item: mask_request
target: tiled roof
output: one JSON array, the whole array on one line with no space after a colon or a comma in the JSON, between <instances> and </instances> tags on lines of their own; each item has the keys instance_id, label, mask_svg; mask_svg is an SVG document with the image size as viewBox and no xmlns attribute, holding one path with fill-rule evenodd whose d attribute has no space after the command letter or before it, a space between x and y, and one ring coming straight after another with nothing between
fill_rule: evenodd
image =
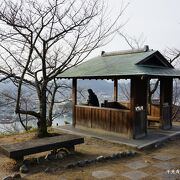
<instances>
[{"instance_id":1,"label":"tiled roof","mask_svg":"<svg viewBox=\"0 0 180 180\"><path fill-rule=\"evenodd\" d=\"M145 76L153 76L158 77L162 76L173 77L180 77L180 70L174 69L172 65L170 64L169 63L159 51L148 51L146 52L138 52L132 53L118 54L103 56L99 56L82 63L79 65L71 68L58 76L60 78L106 78L121 77L136 76L140 75Z\"/></svg>"}]
</instances>

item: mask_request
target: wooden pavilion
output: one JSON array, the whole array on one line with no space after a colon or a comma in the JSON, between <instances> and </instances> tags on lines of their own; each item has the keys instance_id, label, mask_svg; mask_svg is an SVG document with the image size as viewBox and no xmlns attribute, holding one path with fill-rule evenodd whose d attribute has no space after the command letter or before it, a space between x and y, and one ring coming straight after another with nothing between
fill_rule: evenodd
<instances>
[{"instance_id":1,"label":"wooden pavilion","mask_svg":"<svg viewBox=\"0 0 180 180\"><path fill-rule=\"evenodd\" d=\"M147 134L148 120L153 121L158 121L161 129L170 129L172 126L172 105L173 83L173 78L180 78L180 71L174 68L159 51L149 50L148 45L143 48L136 50L130 50L110 53L102 52L101 56L96 57L77 66L70 69L59 75L59 78L65 78L72 79L73 109L73 126L79 128L86 128L94 130L102 130L108 133L117 133L122 136L135 139L143 137ZM113 102L106 102L100 107L96 107L84 105L77 105L77 79L112 79L114 82L114 98ZM160 83L160 102L158 106L151 107L151 112L149 111L148 96L148 88L150 79L159 79ZM130 101L124 104L118 101L118 79L130 79Z\"/></svg>"}]
</instances>

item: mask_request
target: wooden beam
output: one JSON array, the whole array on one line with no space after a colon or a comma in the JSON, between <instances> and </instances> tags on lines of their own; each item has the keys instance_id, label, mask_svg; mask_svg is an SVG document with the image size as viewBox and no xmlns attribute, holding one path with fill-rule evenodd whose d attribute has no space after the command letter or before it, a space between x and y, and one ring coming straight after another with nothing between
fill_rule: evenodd
<instances>
[{"instance_id":1,"label":"wooden beam","mask_svg":"<svg viewBox=\"0 0 180 180\"><path fill-rule=\"evenodd\" d=\"M114 101L116 101L117 103L118 99L118 79L114 79Z\"/></svg>"},{"instance_id":2,"label":"wooden beam","mask_svg":"<svg viewBox=\"0 0 180 180\"><path fill-rule=\"evenodd\" d=\"M77 79L75 78L73 78L72 83L72 107L73 105L72 114L72 124L75 128L76 122L76 107L75 107L77 103Z\"/></svg>"}]
</instances>

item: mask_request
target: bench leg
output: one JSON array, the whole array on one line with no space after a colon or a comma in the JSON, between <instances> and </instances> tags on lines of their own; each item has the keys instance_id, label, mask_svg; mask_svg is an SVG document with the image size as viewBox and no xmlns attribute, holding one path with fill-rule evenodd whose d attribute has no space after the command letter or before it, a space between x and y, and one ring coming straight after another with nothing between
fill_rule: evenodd
<instances>
[{"instance_id":1,"label":"bench leg","mask_svg":"<svg viewBox=\"0 0 180 180\"><path fill-rule=\"evenodd\" d=\"M24 157L22 156L17 157L13 158L16 162L20 162L24 160Z\"/></svg>"},{"instance_id":2,"label":"bench leg","mask_svg":"<svg viewBox=\"0 0 180 180\"><path fill-rule=\"evenodd\" d=\"M67 147L68 151L73 152L75 151L75 146L69 146L71 147Z\"/></svg>"},{"instance_id":3,"label":"bench leg","mask_svg":"<svg viewBox=\"0 0 180 180\"><path fill-rule=\"evenodd\" d=\"M51 152L51 154L55 155L56 153L57 155L57 150L59 149L53 149Z\"/></svg>"},{"instance_id":4,"label":"bench leg","mask_svg":"<svg viewBox=\"0 0 180 180\"><path fill-rule=\"evenodd\" d=\"M23 165L24 157L17 157L19 158L14 158L14 159L16 162L16 168L18 168L18 169Z\"/></svg>"}]
</instances>

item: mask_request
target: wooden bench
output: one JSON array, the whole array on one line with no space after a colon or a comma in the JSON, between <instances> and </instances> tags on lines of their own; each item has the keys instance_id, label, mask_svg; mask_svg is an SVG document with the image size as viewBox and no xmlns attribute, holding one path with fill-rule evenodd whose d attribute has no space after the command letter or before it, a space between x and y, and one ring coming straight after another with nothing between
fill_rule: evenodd
<instances>
[{"instance_id":1,"label":"wooden bench","mask_svg":"<svg viewBox=\"0 0 180 180\"><path fill-rule=\"evenodd\" d=\"M151 122L158 122L159 124L160 120L160 117L157 117L148 115L147 117L148 121L148 125L150 125Z\"/></svg>"},{"instance_id":2,"label":"wooden bench","mask_svg":"<svg viewBox=\"0 0 180 180\"><path fill-rule=\"evenodd\" d=\"M118 109L122 109L129 110L129 108L128 107L124 105L119 102L114 101L112 102L105 101L105 102L101 104L101 107L104 107Z\"/></svg>"},{"instance_id":3,"label":"wooden bench","mask_svg":"<svg viewBox=\"0 0 180 180\"><path fill-rule=\"evenodd\" d=\"M78 144L84 143L84 138L83 138L79 136L68 134L63 134L65 135L60 135L52 137L48 137L37 139L35 139L23 142L11 144L3 145L0 146L0 152L4 153L6 155L10 158L17 160L23 160L24 156L37 153L44 152L46 151L59 149L61 148L74 149L74 146Z\"/></svg>"}]
</instances>

